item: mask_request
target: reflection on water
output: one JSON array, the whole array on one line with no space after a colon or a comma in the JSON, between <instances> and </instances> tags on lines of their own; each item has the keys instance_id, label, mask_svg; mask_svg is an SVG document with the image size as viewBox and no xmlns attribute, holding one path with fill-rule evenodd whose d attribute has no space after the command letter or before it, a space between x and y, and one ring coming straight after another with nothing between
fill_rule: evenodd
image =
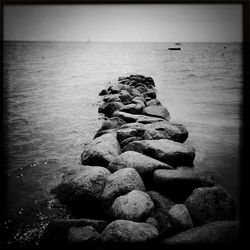
<instances>
[{"instance_id":1,"label":"reflection on water","mask_svg":"<svg viewBox=\"0 0 250 250\"><path fill-rule=\"evenodd\" d=\"M195 165L204 171L213 172L216 178L233 196L237 201L238 197L239 146L239 131L241 122L240 113L242 80L241 49L240 44L227 44L225 51L224 44L214 44L196 43L182 44L182 51L168 51L169 44L163 43L88 43L54 42L5 42L4 47L4 77L5 123L8 130L7 145L9 162L5 169L8 180L8 199L7 206L10 214L33 205L37 200L49 196L49 189L59 181L63 170L78 165L81 152L84 145L92 140L94 134L101 124L100 116L97 111L100 100L98 96L99 91L106 86L109 81L114 81L119 76L137 73L153 77L155 81L159 99L169 109L172 121L177 121L183 123L189 131L189 138L187 142L196 148Z\"/></svg>"}]
</instances>

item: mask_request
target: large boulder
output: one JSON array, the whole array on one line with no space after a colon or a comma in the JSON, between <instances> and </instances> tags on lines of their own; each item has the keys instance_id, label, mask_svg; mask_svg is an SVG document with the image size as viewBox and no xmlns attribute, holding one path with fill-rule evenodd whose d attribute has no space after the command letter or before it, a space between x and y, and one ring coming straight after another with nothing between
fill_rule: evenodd
<instances>
[{"instance_id":1,"label":"large boulder","mask_svg":"<svg viewBox=\"0 0 250 250\"><path fill-rule=\"evenodd\" d=\"M125 194L133 190L137 190L144 191L145 187L143 182L140 176L136 170L132 168L125 168L117 171L111 175L107 178L104 190L103 191L102 198L105 203L109 204L113 202L117 197Z\"/></svg>"},{"instance_id":2,"label":"large boulder","mask_svg":"<svg viewBox=\"0 0 250 250\"><path fill-rule=\"evenodd\" d=\"M50 222L49 223L46 228L41 239L41 245L44 246L64 246L69 243L70 239L68 237L70 228L79 228L86 227L86 226L90 227L90 226L95 229L97 233L101 233L105 228L108 224L108 222L104 220L99 220L80 218L82 219L60 219L54 220ZM91 233L90 231L89 229L89 233ZM73 229L70 230L74 231Z\"/></svg>"},{"instance_id":3,"label":"large boulder","mask_svg":"<svg viewBox=\"0 0 250 250\"><path fill-rule=\"evenodd\" d=\"M116 199L111 207L110 211L112 218L118 219L122 219L134 221L141 221L145 219L150 213L153 209L154 208L154 204L149 195L144 192L138 190L134 190L125 195L121 196L120 196Z\"/></svg>"},{"instance_id":4,"label":"large boulder","mask_svg":"<svg viewBox=\"0 0 250 250\"><path fill-rule=\"evenodd\" d=\"M168 211L170 222L175 226L177 230L183 231L193 227L193 223L190 215L188 210L185 205L181 204L176 204Z\"/></svg>"},{"instance_id":5,"label":"large boulder","mask_svg":"<svg viewBox=\"0 0 250 250\"><path fill-rule=\"evenodd\" d=\"M171 237L164 239L161 243L162 246L167 245L177 245L181 246L181 245L185 246L189 245L194 246L194 245L199 246L206 244L206 246L212 246L210 247L216 246L213 244L220 244L219 246L226 244L238 243L239 237L239 223L236 221L215 221L217 222L212 222L204 225L195 227L185 231L179 233Z\"/></svg>"},{"instance_id":6,"label":"large boulder","mask_svg":"<svg viewBox=\"0 0 250 250\"><path fill-rule=\"evenodd\" d=\"M144 243L156 240L159 234L157 229L153 226L149 224L145 223L141 223L132 221L124 220L117 220L112 222L105 228L106 229L102 232L101 239L103 243Z\"/></svg>"},{"instance_id":7,"label":"large boulder","mask_svg":"<svg viewBox=\"0 0 250 250\"><path fill-rule=\"evenodd\" d=\"M79 168L64 175L62 182L57 186L50 191L57 196L60 202L67 205L71 209L73 213L83 215L95 214L100 214L96 206L101 204L102 193L104 189L107 178L112 174L106 168L97 166L84 166Z\"/></svg>"},{"instance_id":8,"label":"large boulder","mask_svg":"<svg viewBox=\"0 0 250 250\"><path fill-rule=\"evenodd\" d=\"M156 219L159 224L159 231L160 235L170 235L174 233L175 231L174 227L173 226L170 221L168 212L175 204L175 202L156 191L149 191L146 193L150 196L154 203L154 209L151 214L152 217Z\"/></svg>"},{"instance_id":9,"label":"large boulder","mask_svg":"<svg viewBox=\"0 0 250 250\"><path fill-rule=\"evenodd\" d=\"M182 201L187 198L188 195L196 188L200 187L213 186L214 184L212 181L204 179L205 178L201 177L197 174L196 174L194 170L189 168L189 169L166 170L160 169L155 171L154 173L153 182L156 189L160 190L166 194L173 199Z\"/></svg>"},{"instance_id":10,"label":"large boulder","mask_svg":"<svg viewBox=\"0 0 250 250\"><path fill-rule=\"evenodd\" d=\"M170 120L170 115L168 109L163 106L149 106L143 109L143 114L149 116L157 117L162 118L166 120Z\"/></svg>"},{"instance_id":11,"label":"large boulder","mask_svg":"<svg viewBox=\"0 0 250 250\"><path fill-rule=\"evenodd\" d=\"M195 189L185 202L185 204L188 209L193 221L195 225L201 225L209 223L213 221L222 220L234 220L236 215L235 212L235 206L234 202L232 198L224 188L220 186L215 186L213 187L207 187L199 188Z\"/></svg>"},{"instance_id":12,"label":"large boulder","mask_svg":"<svg viewBox=\"0 0 250 250\"><path fill-rule=\"evenodd\" d=\"M112 133L108 133L101 136L95 139L86 146L85 146L81 155L81 163L84 165L93 165L106 166L121 153L121 150L116 134Z\"/></svg>"},{"instance_id":13,"label":"large boulder","mask_svg":"<svg viewBox=\"0 0 250 250\"><path fill-rule=\"evenodd\" d=\"M143 179L152 176L153 172L157 169L172 169L172 167L164 163L142 154L134 151L126 151L118 156L117 158L110 162L110 163L107 168L112 172L114 172L120 169L125 168L133 168L137 170L137 171Z\"/></svg>"},{"instance_id":14,"label":"large boulder","mask_svg":"<svg viewBox=\"0 0 250 250\"><path fill-rule=\"evenodd\" d=\"M105 116L110 117L112 116L114 112L120 110L124 105L120 102L116 102L112 101L114 102L108 102L104 103L99 107L98 111L99 113L103 113Z\"/></svg>"},{"instance_id":15,"label":"large boulder","mask_svg":"<svg viewBox=\"0 0 250 250\"><path fill-rule=\"evenodd\" d=\"M147 155L153 158L161 161L174 167L186 165L187 166L193 166L193 161L195 157L195 151L193 147L176 142L166 139L161 139L159 140L147 140L135 141L131 142L128 144L123 148L123 152L130 151L136 151L143 154Z\"/></svg>"}]
</instances>

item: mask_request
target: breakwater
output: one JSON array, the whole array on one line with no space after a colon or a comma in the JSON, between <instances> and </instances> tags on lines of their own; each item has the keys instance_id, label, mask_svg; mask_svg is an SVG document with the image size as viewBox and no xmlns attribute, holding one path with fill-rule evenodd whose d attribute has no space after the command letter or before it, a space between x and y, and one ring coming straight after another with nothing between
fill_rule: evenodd
<instances>
[{"instance_id":1,"label":"breakwater","mask_svg":"<svg viewBox=\"0 0 250 250\"><path fill-rule=\"evenodd\" d=\"M154 80L150 77L146 77L142 75L131 75L127 77L119 77L117 82L102 90L99 95L103 97L103 102L97 111L105 116L102 126L96 133L92 142L85 146L81 155L82 166L65 174L61 183L56 187L52 191L61 203L67 205L75 219L57 220L50 222L45 231L41 244L59 245L110 244L149 243L167 245L193 243L224 243L235 242L237 238L238 224L236 220L235 207L233 199L223 187L214 182L212 177L198 173L194 165L195 149L186 143L189 134L184 125L171 122L171 115L158 99Z\"/></svg>"}]
</instances>

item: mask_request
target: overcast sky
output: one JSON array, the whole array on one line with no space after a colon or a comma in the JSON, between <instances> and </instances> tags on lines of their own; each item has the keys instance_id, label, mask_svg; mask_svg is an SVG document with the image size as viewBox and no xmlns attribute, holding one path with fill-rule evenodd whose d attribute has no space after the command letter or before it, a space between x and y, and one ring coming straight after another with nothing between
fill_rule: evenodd
<instances>
[{"instance_id":1,"label":"overcast sky","mask_svg":"<svg viewBox=\"0 0 250 250\"><path fill-rule=\"evenodd\" d=\"M142 5L40 5L4 6L4 40L35 40L70 41L84 41L89 38L93 41L171 41L190 42L225 42L242 41L242 9L241 5L233 5L217 4L209 5L201 4L197 5L191 4L186 5L182 4L148 5Z\"/></svg>"}]
</instances>

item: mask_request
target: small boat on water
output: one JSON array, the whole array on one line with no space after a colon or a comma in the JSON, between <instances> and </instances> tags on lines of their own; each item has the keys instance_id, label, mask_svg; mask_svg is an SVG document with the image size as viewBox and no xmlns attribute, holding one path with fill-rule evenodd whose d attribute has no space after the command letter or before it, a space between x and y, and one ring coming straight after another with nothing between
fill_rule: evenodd
<instances>
[{"instance_id":1,"label":"small boat on water","mask_svg":"<svg viewBox=\"0 0 250 250\"><path fill-rule=\"evenodd\" d=\"M181 48L179 47L170 47L172 48L168 48L168 50L181 50Z\"/></svg>"},{"instance_id":2,"label":"small boat on water","mask_svg":"<svg viewBox=\"0 0 250 250\"><path fill-rule=\"evenodd\" d=\"M182 44L177 42L177 43L174 44L176 45L182 45Z\"/></svg>"}]
</instances>

